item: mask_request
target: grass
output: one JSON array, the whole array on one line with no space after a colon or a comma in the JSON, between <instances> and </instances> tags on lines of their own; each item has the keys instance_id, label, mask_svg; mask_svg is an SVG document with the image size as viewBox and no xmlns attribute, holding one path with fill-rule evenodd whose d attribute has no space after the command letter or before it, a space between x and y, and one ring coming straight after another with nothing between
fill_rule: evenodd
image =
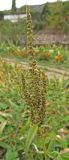
<instances>
[{"instance_id":1,"label":"grass","mask_svg":"<svg viewBox=\"0 0 69 160\"><path fill-rule=\"evenodd\" d=\"M1 50L0 67L0 159L5 160L45 160L68 160L69 156L69 100L69 80L67 77L66 81L63 76L60 80L55 77L53 79L49 79L44 72L37 67L35 59L41 63L45 61L50 63L51 60L53 63L58 63L62 64L66 61L68 66L67 57L68 59L68 48L64 48L61 46L47 46L33 47L32 44L33 39L32 30L31 16L28 7L27 10L28 30L27 37L27 53L25 48L17 47L13 45L6 46L5 44L2 44L0 50ZM3 57L10 58L13 56L16 59L20 57L24 60L30 61L30 67L26 71L21 64L15 62L15 65L7 64Z\"/></svg>"},{"instance_id":2,"label":"grass","mask_svg":"<svg viewBox=\"0 0 69 160\"><path fill-rule=\"evenodd\" d=\"M25 37L26 33L26 21L24 18L23 20L19 20L19 22L15 23L14 24L7 20L7 21L0 20L0 43L6 42L5 43L7 44L9 41L14 43L15 44L19 44L22 40L23 42L22 38L23 39L22 37Z\"/></svg>"},{"instance_id":3,"label":"grass","mask_svg":"<svg viewBox=\"0 0 69 160\"><path fill-rule=\"evenodd\" d=\"M30 117L30 106L26 104L23 94L23 90L21 80L21 76L22 72L25 76L27 81L28 79L28 73L25 72L21 66L15 65L15 67L12 67L11 65L7 65L1 58L0 63L0 159L5 160L22 160L20 159L28 160L26 159L33 160L44 160L48 155L47 159L52 160L68 160L69 154L69 89L65 86L69 83L69 79L65 80L63 78L59 80L55 78L50 80L47 79L46 85L46 100L47 102L46 115L43 122L41 131L43 136L39 136L41 135L37 133L37 125L32 126L32 123ZM45 126L45 128L43 131L43 126Z\"/></svg>"},{"instance_id":4,"label":"grass","mask_svg":"<svg viewBox=\"0 0 69 160\"><path fill-rule=\"evenodd\" d=\"M35 56L35 58L37 62L37 64L44 65L42 66L47 66L56 68L68 70L69 68L69 50L68 46L58 45L45 45L47 46L42 46L36 47L36 46L33 48ZM5 43L1 43L3 44L0 44L0 56L3 57L9 58L12 59L19 61L29 61L30 57L31 56L27 55L26 50L26 48L21 46L16 46L12 44L6 45ZM57 60L55 59L57 55L61 54L59 55L61 55L61 59Z\"/></svg>"}]
</instances>

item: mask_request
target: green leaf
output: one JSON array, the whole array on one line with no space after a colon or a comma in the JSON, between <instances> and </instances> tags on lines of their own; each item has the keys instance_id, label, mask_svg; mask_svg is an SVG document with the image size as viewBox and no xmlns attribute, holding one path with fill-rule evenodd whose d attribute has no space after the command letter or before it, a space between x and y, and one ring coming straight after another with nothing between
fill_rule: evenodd
<instances>
[{"instance_id":1,"label":"green leaf","mask_svg":"<svg viewBox=\"0 0 69 160\"><path fill-rule=\"evenodd\" d=\"M56 136L54 132L50 133L49 137L50 135L50 141L48 146L48 150L50 153L53 149L54 143L55 145L55 140Z\"/></svg>"},{"instance_id":2,"label":"green leaf","mask_svg":"<svg viewBox=\"0 0 69 160\"><path fill-rule=\"evenodd\" d=\"M0 142L0 147L2 147L6 149L7 149L7 151L6 155L5 160L19 160L17 151L13 150L10 145L6 144L8 143Z\"/></svg>"},{"instance_id":3,"label":"green leaf","mask_svg":"<svg viewBox=\"0 0 69 160\"><path fill-rule=\"evenodd\" d=\"M5 127L7 123L7 121L3 121L0 126L0 134L2 134Z\"/></svg>"},{"instance_id":4,"label":"green leaf","mask_svg":"<svg viewBox=\"0 0 69 160\"><path fill-rule=\"evenodd\" d=\"M67 142L63 137L60 141L61 147L63 148L67 148Z\"/></svg>"},{"instance_id":5,"label":"green leaf","mask_svg":"<svg viewBox=\"0 0 69 160\"><path fill-rule=\"evenodd\" d=\"M63 160L60 154L59 153L56 159L57 160Z\"/></svg>"},{"instance_id":6,"label":"green leaf","mask_svg":"<svg viewBox=\"0 0 69 160\"><path fill-rule=\"evenodd\" d=\"M62 160L69 160L69 152L67 153L65 153L60 156L62 156Z\"/></svg>"},{"instance_id":7,"label":"green leaf","mask_svg":"<svg viewBox=\"0 0 69 160\"><path fill-rule=\"evenodd\" d=\"M0 101L0 111L2 109L6 109L7 107L8 106L4 103L1 103Z\"/></svg>"},{"instance_id":8,"label":"green leaf","mask_svg":"<svg viewBox=\"0 0 69 160\"><path fill-rule=\"evenodd\" d=\"M7 143L1 142L0 143L0 147L2 147L6 149L9 149L10 147Z\"/></svg>"},{"instance_id":9,"label":"green leaf","mask_svg":"<svg viewBox=\"0 0 69 160\"><path fill-rule=\"evenodd\" d=\"M25 152L28 152L30 146L37 132L38 128L38 126L37 125L33 125L29 130L26 141L25 146Z\"/></svg>"},{"instance_id":10,"label":"green leaf","mask_svg":"<svg viewBox=\"0 0 69 160\"><path fill-rule=\"evenodd\" d=\"M18 157L18 153L16 151L12 151L11 147L10 150L9 148L6 154L6 160L19 160Z\"/></svg>"},{"instance_id":11,"label":"green leaf","mask_svg":"<svg viewBox=\"0 0 69 160\"><path fill-rule=\"evenodd\" d=\"M26 134L25 133L29 127L30 125L30 119L28 119L28 121L26 123L21 129L22 134Z\"/></svg>"}]
</instances>

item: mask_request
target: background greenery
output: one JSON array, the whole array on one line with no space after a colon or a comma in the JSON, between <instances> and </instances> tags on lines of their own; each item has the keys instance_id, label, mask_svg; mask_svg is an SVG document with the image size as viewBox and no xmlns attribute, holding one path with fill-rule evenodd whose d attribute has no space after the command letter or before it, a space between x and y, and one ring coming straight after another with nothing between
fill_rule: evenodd
<instances>
[{"instance_id":1,"label":"background greenery","mask_svg":"<svg viewBox=\"0 0 69 160\"><path fill-rule=\"evenodd\" d=\"M33 20L33 24L34 32L36 32L40 30L45 31L45 30L49 32L47 33L55 33L68 34L69 32L69 1L64 2L58 1L59 2L52 3L48 3L41 5L30 6L31 10L31 12ZM3 21L3 18L4 14L13 14L11 13L16 14L25 13L26 6L23 6L23 7L15 9L15 11L14 11L11 9L12 10L0 12L0 41L6 41L6 42L10 40L13 40L13 42L18 39L19 41L19 38L22 34L22 36L25 35L26 31L26 19L22 20L17 23L13 24L11 22L7 21Z\"/></svg>"}]
</instances>

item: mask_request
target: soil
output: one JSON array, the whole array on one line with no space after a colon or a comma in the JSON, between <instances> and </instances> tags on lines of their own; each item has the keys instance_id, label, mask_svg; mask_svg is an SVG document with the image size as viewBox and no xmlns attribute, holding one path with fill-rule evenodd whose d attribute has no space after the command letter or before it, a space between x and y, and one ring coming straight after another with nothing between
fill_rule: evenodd
<instances>
[{"instance_id":1,"label":"soil","mask_svg":"<svg viewBox=\"0 0 69 160\"><path fill-rule=\"evenodd\" d=\"M69 35L58 34L50 33L49 33L45 31L46 32L39 31L39 33L38 31L36 35L35 33L35 44L57 44L55 43L63 44L66 45L64 44L69 44Z\"/></svg>"},{"instance_id":2,"label":"soil","mask_svg":"<svg viewBox=\"0 0 69 160\"><path fill-rule=\"evenodd\" d=\"M48 77L50 79L54 78L56 75L56 78L61 79L63 75L66 80L69 76L69 72L65 70L54 68L52 68L40 65L37 65L37 67L43 69L45 73ZM19 63L18 61L18 64L17 62L18 66L21 66L26 70L30 69L29 68L29 63L25 62L24 62ZM11 64L14 68L16 64L16 61L11 59L3 58L3 61L4 59L6 63Z\"/></svg>"},{"instance_id":3,"label":"soil","mask_svg":"<svg viewBox=\"0 0 69 160\"><path fill-rule=\"evenodd\" d=\"M2 148L1 146L0 149L0 160L4 158L6 153L6 149Z\"/></svg>"}]
</instances>

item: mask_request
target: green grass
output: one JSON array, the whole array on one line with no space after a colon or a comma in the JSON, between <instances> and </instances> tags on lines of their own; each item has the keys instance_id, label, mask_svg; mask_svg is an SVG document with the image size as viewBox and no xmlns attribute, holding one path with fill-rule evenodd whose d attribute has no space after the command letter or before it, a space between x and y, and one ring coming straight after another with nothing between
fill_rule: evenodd
<instances>
[{"instance_id":1,"label":"green grass","mask_svg":"<svg viewBox=\"0 0 69 160\"><path fill-rule=\"evenodd\" d=\"M69 131L69 91L65 86L69 83L69 79L67 80L61 79L60 81L56 79L57 78L51 80L47 80L47 90L46 97L47 103L46 116L44 120L43 125L47 127L45 131L46 137L44 137L44 141L41 137L37 135L37 126L31 126L31 123L29 115L30 110L30 106L27 105L23 96L22 86L21 81L21 75L22 71L25 75L26 74L26 79L28 75L21 69L22 68L15 67L15 68L10 65L8 65L5 63L0 61L0 150L2 147L2 152L4 152L0 159L4 160L21 160L21 156L24 160L30 159L28 160L43 160L44 158L43 149L43 141L47 150L44 152L49 155L48 159L51 160L51 159L55 160L55 159L57 155L57 160L61 159L64 160L68 160L69 154L69 152L65 153L64 154L64 149L68 148L69 146L69 134L64 134L64 132L60 134L59 130L61 129L67 131ZM27 148L28 152L25 152Z\"/></svg>"},{"instance_id":2,"label":"green grass","mask_svg":"<svg viewBox=\"0 0 69 160\"><path fill-rule=\"evenodd\" d=\"M26 33L26 20L22 19L24 20L18 20L20 21L16 23L12 23L9 21L8 20L6 21L1 20L0 23L0 36L1 34L0 39L0 43L5 42L7 44L8 44L10 40L11 44L13 41L14 44L18 44L22 41L20 41L20 36L22 40L23 35L24 37Z\"/></svg>"}]
</instances>

